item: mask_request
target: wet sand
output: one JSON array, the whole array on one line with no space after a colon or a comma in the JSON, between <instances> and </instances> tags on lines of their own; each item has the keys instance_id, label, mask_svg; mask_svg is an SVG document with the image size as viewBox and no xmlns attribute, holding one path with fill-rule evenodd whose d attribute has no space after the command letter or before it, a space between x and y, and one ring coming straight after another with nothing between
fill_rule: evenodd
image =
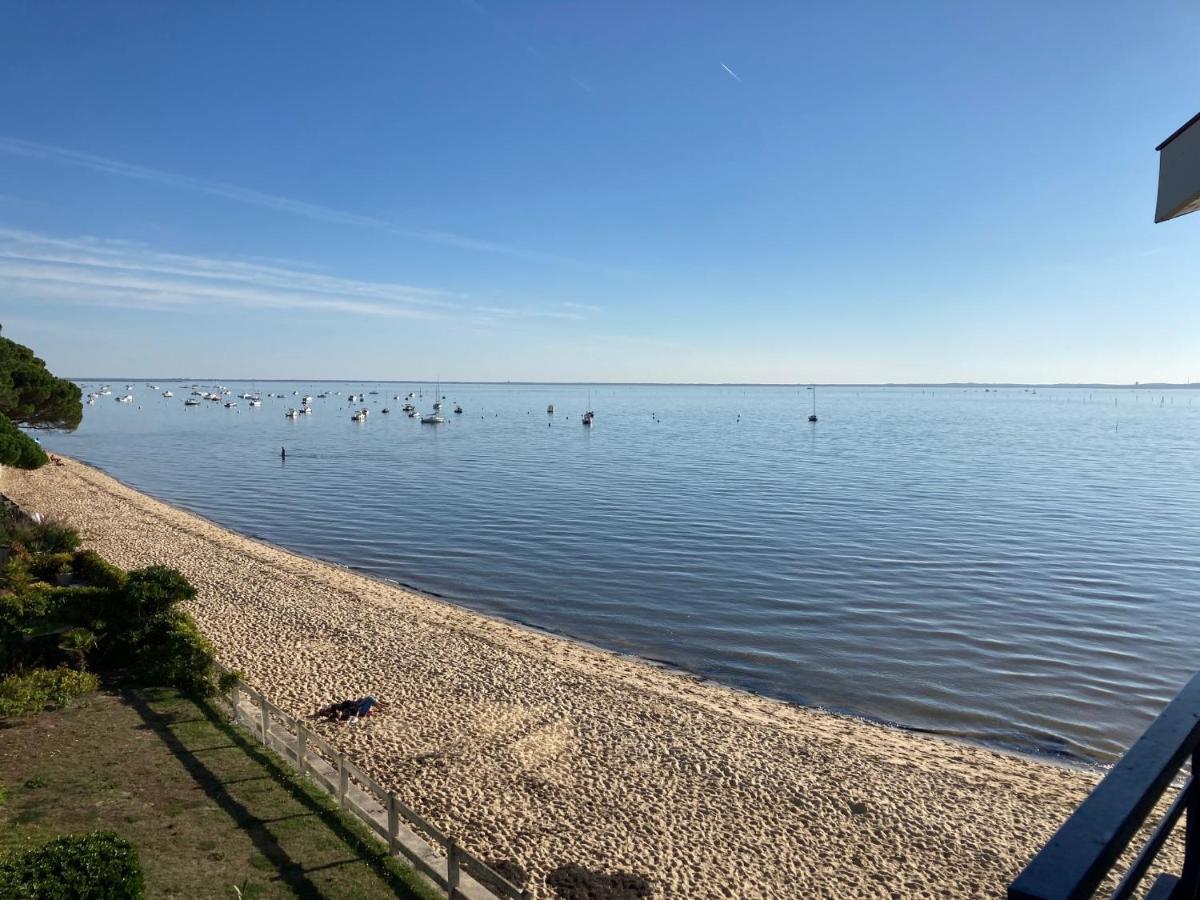
<instances>
[{"instance_id":1,"label":"wet sand","mask_svg":"<svg viewBox=\"0 0 1200 900\"><path fill-rule=\"evenodd\" d=\"M530 872L534 897L554 897L544 878L555 868L572 863L600 873L632 872L649 880L657 898L995 897L1093 786L1098 775L769 700L488 617L244 537L142 494L87 466L68 460L31 473L4 470L0 490L25 507L79 526L86 543L123 568L165 563L183 571L200 592L188 609L228 665L293 715L306 715L334 699L371 693L391 705L387 717L344 726L323 726L323 733L376 779L484 859L513 861Z\"/></svg>"}]
</instances>

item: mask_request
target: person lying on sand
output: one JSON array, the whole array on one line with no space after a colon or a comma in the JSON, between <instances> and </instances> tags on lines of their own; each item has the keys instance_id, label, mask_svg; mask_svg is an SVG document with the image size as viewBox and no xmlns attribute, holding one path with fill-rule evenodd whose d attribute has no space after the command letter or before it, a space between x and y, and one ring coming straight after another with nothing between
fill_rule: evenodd
<instances>
[{"instance_id":1,"label":"person lying on sand","mask_svg":"<svg viewBox=\"0 0 1200 900\"><path fill-rule=\"evenodd\" d=\"M316 717L326 718L335 722L352 722L358 719L377 715L383 711L383 704L371 695L357 699L349 699L337 702L318 711Z\"/></svg>"}]
</instances>

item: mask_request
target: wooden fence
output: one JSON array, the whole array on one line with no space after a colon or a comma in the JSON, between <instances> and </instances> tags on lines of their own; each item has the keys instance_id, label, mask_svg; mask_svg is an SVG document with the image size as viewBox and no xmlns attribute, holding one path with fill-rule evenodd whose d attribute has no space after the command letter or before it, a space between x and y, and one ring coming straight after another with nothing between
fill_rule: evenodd
<instances>
[{"instance_id":1,"label":"wooden fence","mask_svg":"<svg viewBox=\"0 0 1200 900\"><path fill-rule=\"evenodd\" d=\"M234 722L252 732L265 747L279 753L302 774L309 777L335 797L342 808L358 817L388 845L389 853L403 855L415 868L429 878L453 900L529 900L529 890L518 888L396 797L369 777L309 726L274 706L258 691L235 679L227 697ZM219 664L217 668L228 676L233 674Z\"/></svg>"}]
</instances>

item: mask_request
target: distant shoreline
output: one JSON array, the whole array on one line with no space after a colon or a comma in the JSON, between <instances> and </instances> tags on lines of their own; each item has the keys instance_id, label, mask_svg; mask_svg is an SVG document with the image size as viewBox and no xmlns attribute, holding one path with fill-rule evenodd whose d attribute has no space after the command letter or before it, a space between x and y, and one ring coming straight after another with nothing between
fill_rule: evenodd
<instances>
[{"instance_id":1,"label":"distant shoreline","mask_svg":"<svg viewBox=\"0 0 1200 900\"><path fill-rule=\"evenodd\" d=\"M1017 382L841 383L807 382L785 383L729 382L658 382L554 381L493 381L449 380L441 379L441 385L620 387L707 387L834 388L1010 388L1143 390L1200 389L1200 384L1156 382L1126 384L1118 383L1069 383ZM386 379L273 378L193 376L122 376L105 376L69 377L75 383L159 382L175 384L259 383L266 384L379 384L413 385L434 383L434 378Z\"/></svg>"}]
</instances>

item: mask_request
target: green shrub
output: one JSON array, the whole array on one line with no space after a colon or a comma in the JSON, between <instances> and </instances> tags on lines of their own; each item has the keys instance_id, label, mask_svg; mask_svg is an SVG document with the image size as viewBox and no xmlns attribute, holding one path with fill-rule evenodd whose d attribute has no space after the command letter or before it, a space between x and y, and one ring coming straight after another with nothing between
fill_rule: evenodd
<instances>
[{"instance_id":1,"label":"green shrub","mask_svg":"<svg viewBox=\"0 0 1200 900\"><path fill-rule=\"evenodd\" d=\"M86 549L75 552L73 563L73 570L76 578L87 585L114 590L120 590L124 586L126 579L126 572L109 563L93 550Z\"/></svg>"},{"instance_id":2,"label":"green shrub","mask_svg":"<svg viewBox=\"0 0 1200 900\"><path fill-rule=\"evenodd\" d=\"M49 460L47 455L37 442L23 432L5 416L0 413L0 465L6 465L21 469L36 469L46 464Z\"/></svg>"},{"instance_id":3,"label":"green shrub","mask_svg":"<svg viewBox=\"0 0 1200 900\"><path fill-rule=\"evenodd\" d=\"M0 681L0 716L33 715L48 709L64 707L77 697L96 691L100 684L95 674L64 668L52 669L35 669L25 674L11 675Z\"/></svg>"},{"instance_id":4,"label":"green shrub","mask_svg":"<svg viewBox=\"0 0 1200 900\"><path fill-rule=\"evenodd\" d=\"M146 622L166 613L179 601L194 599L195 589L179 571L163 566L152 566L129 572L122 590L126 615L139 622Z\"/></svg>"},{"instance_id":5,"label":"green shrub","mask_svg":"<svg viewBox=\"0 0 1200 900\"><path fill-rule=\"evenodd\" d=\"M97 831L88 834L61 837L38 848L15 855L0 863L0 900L19 898L26 900L137 900L144 896L144 880L136 850L131 843L110 832Z\"/></svg>"},{"instance_id":6,"label":"green shrub","mask_svg":"<svg viewBox=\"0 0 1200 900\"><path fill-rule=\"evenodd\" d=\"M185 613L176 610L142 635L136 654L132 675L145 684L173 686L192 696L204 697L212 694L216 685L215 654L214 648Z\"/></svg>"},{"instance_id":7,"label":"green shrub","mask_svg":"<svg viewBox=\"0 0 1200 900\"><path fill-rule=\"evenodd\" d=\"M73 570L73 559L72 554L64 552L56 553L43 553L33 557L30 561L28 567L31 574L44 582L55 584L59 575L65 573L69 575Z\"/></svg>"},{"instance_id":8,"label":"green shrub","mask_svg":"<svg viewBox=\"0 0 1200 900\"><path fill-rule=\"evenodd\" d=\"M22 548L32 554L72 553L80 544L80 536L78 530L68 524L54 520L46 520L40 523L27 520L10 525L6 530L5 535L7 542L15 548Z\"/></svg>"}]
</instances>

